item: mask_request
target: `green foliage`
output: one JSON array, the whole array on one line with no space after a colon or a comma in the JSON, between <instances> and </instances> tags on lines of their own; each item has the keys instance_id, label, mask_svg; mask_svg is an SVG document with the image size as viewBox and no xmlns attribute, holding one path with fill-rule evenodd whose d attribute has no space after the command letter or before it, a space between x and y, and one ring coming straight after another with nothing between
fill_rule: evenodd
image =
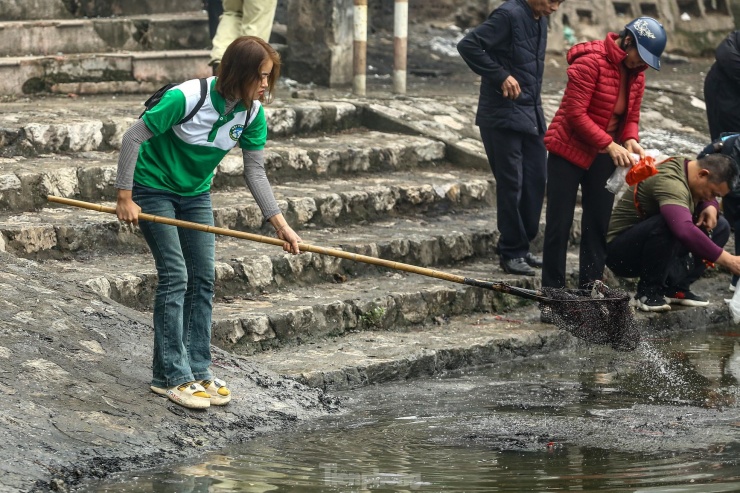
<instances>
[{"instance_id":1,"label":"green foliage","mask_svg":"<svg viewBox=\"0 0 740 493\"><path fill-rule=\"evenodd\" d=\"M360 320L362 324L365 328L371 328L376 329L381 328L381 323L383 318L385 314L385 308L378 306L360 315Z\"/></svg>"}]
</instances>

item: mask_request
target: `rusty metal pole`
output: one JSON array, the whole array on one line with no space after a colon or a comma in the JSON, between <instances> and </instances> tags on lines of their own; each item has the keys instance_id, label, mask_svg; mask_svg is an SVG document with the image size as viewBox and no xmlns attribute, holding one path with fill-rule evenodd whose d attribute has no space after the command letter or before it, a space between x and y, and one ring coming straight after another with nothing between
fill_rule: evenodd
<instances>
[{"instance_id":1,"label":"rusty metal pole","mask_svg":"<svg viewBox=\"0 0 740 493\"><path fill-rule=\"evenodd\" d=\"M353 93L363 97L366 93L366 77L367 55L367 23L368 19L367 8L367 0L354 0L354 7L353 11L354 21L353 63Z\"/></svg>"},{"instance_id":2,"label":"rusty metal pole","mask_svg":"<svg viewBox=\"0 0 740 493\"><path fill-rule=\"evenodd\" d=\"M393 83L393 92L399 94L406 94L407 70L408 23L408 0L395 0L394 15L394 60Z\"/></svg>"}]
</instances>

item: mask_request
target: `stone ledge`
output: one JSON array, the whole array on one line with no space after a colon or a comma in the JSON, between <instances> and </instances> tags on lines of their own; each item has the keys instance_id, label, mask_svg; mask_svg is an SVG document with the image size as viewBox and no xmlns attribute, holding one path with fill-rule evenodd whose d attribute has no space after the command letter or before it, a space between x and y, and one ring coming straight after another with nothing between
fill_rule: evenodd
<instances>
[{"instance_id":1,"label":"stone ledge","mask_svg":"<svg viewBox=\"0 0 740 493\"><path fill-rule=\"evenodd\" d=\"M376 224L372 231L357 226L343 229L314 230L304 236L306 240L318 245L424 267L453 264L457 262L491 258L497 235L488 228L489 218L487 213L477 214L460 214L457 231L430 235L429 230L437 229L434 221L407 220ZM293 286L312 286L322 283L332 284L351 278L376 274L384 269L368 264L312 253L294 256L283 253L279 247L221 236L217 242L216 293L218 299L233 297L257 296ZM105 252L84 252L79 261L68 259L43 262L69 281L77 283L127 306L138 309L150 309L157 280L152 258L145 245L131 243L124 254L116 254L109 250Z\"/></svg>"},{"instance_id":2,"label":"stone ledge","mask_svg":"<svg viewBox=\"0 0 740 493\"><path fill-rule=\"evenodd\" d=\"M342 190L338 187L336 193L318 193L314 190L281 188L311 195L296 196L278 200L278 205L296 230L387 220L412 215L466 210L472 208L490 208L493 201L493 192L490 182L481 179L461 183L417 183L400 181L369 187L364 191ZM122 252L136 244L143 245L138 228L118 222L114 215L75 208L51 206L35 212L24 212L17 214L0 214L0 234L4 239L7 251L29 258L52 258L96 249L100 244L106 244L111 251ZM265 224L261 211L247 191L214 193L214 224L221 228L269 234L273 232ZM113 202L103 202L105 206L114 207Z\"/></svg>"},{"instance_id":3,"label":"stone ledge","mask_svg":"<svg viewBox=\"0 0 740 493\"><path fill-rule=\"evenodd\" d=\"M344 390L396 380L434 376L450 371L496 363L510 359L537 355L572 347L578 342L566 332L532 321L539 312L533 307L502 315L483 313L452 317L439 323L419 327L410 332L367 331L347 334L340 338L327 338L295 347L284 348L279 351L270 351L253 355L250 359L280 374L297 380L309 386L331 391Z\"/></svg>"},{"instance_id":4,"label":"stone ledge","mask_svg":"<svg viewBox=\"0 0 740 493\"><path fill-rule=\"evenodd\" d=\"M86 99L71 101L46 111L20 103L8 105L7 109L0 117L0 158L30 157L51 153L71 153L120 149L122 135L136 120L143 109L144 97L125 96L117 97L115 102L99 96L86 104ZM356 127L359 123L359 111L355 105L345 102L321 102L288 100L288 102L266 106L265 111L269 132L268 139L311 133L332 131L336 132ZM436 146L429 144L431 154L440 154L444 145L438 142ZM148 52L149 63L158 63L154 54ZM2 59L0 59L0 85L2 80ZM185 80L193 77L177 77L170 80ZM417 152L420 156L425 156L424 150L420 148ZM158 87L163 83L154 81ZM324 143L322 147L327 148L328 144ZM116 59L125 59L124 55ZM205 77L209 74L195 76Z\"/></svg>"}]
</instances>

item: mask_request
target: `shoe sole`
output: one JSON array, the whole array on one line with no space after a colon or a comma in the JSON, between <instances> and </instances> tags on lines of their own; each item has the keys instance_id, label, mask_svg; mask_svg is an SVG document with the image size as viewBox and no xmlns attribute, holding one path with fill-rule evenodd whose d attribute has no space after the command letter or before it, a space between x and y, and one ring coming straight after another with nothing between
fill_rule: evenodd
<instances>
[{"instance_id":1,"label":"shoe sole","mask_svg":"<svg viewBox=\"0 0 740 493\"><path fill-rule=\"evenodd\" d=\"M650 306L638 301L637 306L641 311L648 312L666 312L671 310L670 305Z\"/></svg>"},{"instance_id":2,"label":"shoe sole","mask_svg":"<svg viewBox=\"0 0 740 493\"><path fill-rule=\"evenodd\" d=\"M198 397L193 397L193 400L187 400L181 399L178 395L173 392L168 391L166 395L169 400L183 407L191 409L197 409L197 410L209 408L211 404L210 402L210 398Z\"/></svg>"},{"instance_id":3,"label":"shoe sole","mask_svg":"<svg viewBox=\"0 0 740 493\"><path fill-rule=\"evenodd\" d=\"M512 271L508 269L505 267L501 266L502 269L505 273L513 275L536 276L536 271L526 272L518 272Z\"/></svg>"},{"instance_id":4,"label":"shoe sole","mask_svg":"<svg viewBox=\"0 0 740 493\"><path fill-rule=\"evenodd\" d=\"M709 305L709 301L702 301L685 299L673 298L666 298L670 304L674 304L689 307L703 307Z\"/></svg>"},{"instance_id":5,"label":"shoe sole","mask_svg":"<svg viewBox=\"0 0 740 493\"><path fill-rule=\"evenodd\" d=\"M223 406L227 404L231 401L231 395L225 396L211 394L209 391L209 395L211 396L210 404L214 406Z\"/></svg>"},{"instance_id":6,"label":"shoe sole","mask_svg":"<svg viewBox=\"0 0 740 493\"><path fill-rule=\"evenodd\" d=\"M167 389L158 387L152 385L151 387L150 385L150 390L156 394L164 396L168 395L167 394Z\"/></svg>"},{"instance_id":7,"label":"shoe sole","mask_svg":"<svg viewBox=\"0 0 740 493\"><path fill-rule=\"evenodd\" d=\"M177 404L190 409L204 409L208 408L212 404L211 399L207 399L199 397L196 397L196 399L203 399L205 402L194 401L190 403L187 403L181 400L177 395L169 393L168 390L169 389L157 387L152 385L149 389L156 394L166 397L171 401ZM223 405L227 403L225 402L222 404L218 404L213 402L214 405ZM230 401L230 395L229 398Z\"/></svg>"}]
</instances>

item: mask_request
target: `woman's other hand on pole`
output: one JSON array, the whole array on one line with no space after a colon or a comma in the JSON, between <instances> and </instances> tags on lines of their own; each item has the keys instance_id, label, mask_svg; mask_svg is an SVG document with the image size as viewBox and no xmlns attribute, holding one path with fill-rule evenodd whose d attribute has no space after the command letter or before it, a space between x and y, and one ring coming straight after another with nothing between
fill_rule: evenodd
<instances>
[{"instance_id":1,"label":"woman's other hand on pole","mask_svg":"<svg viewBox=\"0 0 740 493\"><path fill-rule=\"evenodd\" d=\"M279 228L276 232L278 238L284 240L283 250L289 253L296 254L302 253L298 244L303 240L287 223Z\"/></svg>"}]
</instances>

